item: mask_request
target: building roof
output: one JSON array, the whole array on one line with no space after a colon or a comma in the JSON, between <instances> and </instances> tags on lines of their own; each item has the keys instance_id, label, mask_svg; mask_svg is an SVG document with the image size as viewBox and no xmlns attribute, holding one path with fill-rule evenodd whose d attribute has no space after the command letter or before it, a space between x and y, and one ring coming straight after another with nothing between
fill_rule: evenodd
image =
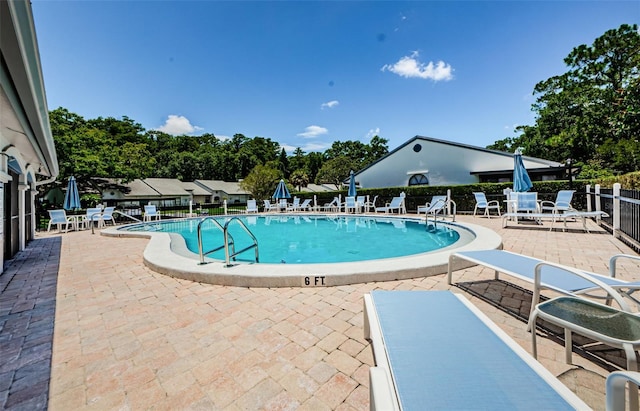
<instances>
[{"instance_id":1,"label":"building roof","mask_svg":"<svg viewBox=\"0 0 640 411\"><path fill-rule=\"evenodd\" d=\"M308 184L306 187L302 187L300 192L329 192L336 191L336 189L332 187L325 185L312 184Z\"/></svg>"},{"instance_id":2,"label":"building roof","mask_svg":"<svg viewBox=\"0 0 640 411\"><path fill-rule=\"evenodd\" d=\"M146 184L159 193L163 196L188 196L189 192L185 190L184 183L177 179L161 178L148 178L143 180L145 184Z\"/></svg>"},{"instance_id":3,"label":"building roof","mask_svg":"<svg viewBox=\"0 0 640 411\"><path fill-rule=\"evenodd\" d=\"M200 185L199 185L194 182L182 182L182 186L187 192L191 192L194 196L207 196L211 195L211 192Z\"/></svg>"},{"instance_id":4,"label":"building roof","mask_svg":"<svg viewBox=\"0 0 640 411\"><path fill-rule=\"evenodd\" d=\"M105 181L109 184L105 187L105 191L114 190L119 190L126 199L131 199L157 197L157 198L161 197L161 194L148 185L141 179L136 179L127 183L121 183L119 179L107 178L102 178L98 179Z\"/></svg>"},{"instance_id":5,"label":"building roof","mask_svg":"<svg viewBox=\"0 0 640 411\"><path fill-rule=\"evenodd\" d=\"M206 189L213 191L222 191L228 194L243 195L249 195L250 193L246 191L241 189L239 182L228 182L220 180L196 180L195 183L200 185Z\"/></svg>"},{"instance_id":6,"label":"building roof","mask_svg":"<svg viewBox=\"0 0 640 411\"><path fill-rule=\"evenodd\" d=\"M31 6L30 1L0 1L0 15L2 67L0 67L0 75L3 79L0 89L0 135L2 139L4 153L17 159L23 167L32 167L26 171L55 178L60 172L53 138L51 133L46 96Z\"/></svg>"},{"instance_id":7,"label":"building roof","mask_svg":"<svg viewBox=\"0 0 640 411\"><path fill-rule=\"evenodd\" d=\"M480 147L466 144L417 135L410 139L385 155L354 174L357 175L392 155L406 146L418 140L420 140L463 148L478 151L509 157L514 157L513 153L490 149ZM554 167L562 167L563 165L557 162L528 156L522 156L523 160L533 161L543 166ZM484 170L473 170L473 172L483 172L494 171L491 169Z\"/></svg>"}]
</instances>

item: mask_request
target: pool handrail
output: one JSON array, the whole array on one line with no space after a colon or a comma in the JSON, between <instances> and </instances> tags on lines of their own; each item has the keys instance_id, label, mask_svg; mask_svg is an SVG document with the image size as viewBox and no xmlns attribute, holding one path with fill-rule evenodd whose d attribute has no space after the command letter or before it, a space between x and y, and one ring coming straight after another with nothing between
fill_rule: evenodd
<instances>
[{"instance_id":1,"label":"pool handrail","mask_svg":"<svg viewBox=\"0 0 640 411\"><path fill-rule=\"evenodd\" d=\"M257 238L254 235L238 217L232 217L222 226L215 217L210 216L201 220L198 224L197 231L198 243L198 247L200 259L200 265L207 264L204 260L205 255L207 255L224 248L225 252L225 267L231 267L230 260L236 256L255 247L255 263L259 262L259 255ZM216 227L222 230L224 239L224 244L206 252L203 252L202 232L201 227L204 222L209 220L214 222ZM236 252L234 239L228 231L229 224L236 221L252 239L253 243L239 251ZM232 246L232 253L229 252L229 246Z\"/></svg>"}]
</instances>

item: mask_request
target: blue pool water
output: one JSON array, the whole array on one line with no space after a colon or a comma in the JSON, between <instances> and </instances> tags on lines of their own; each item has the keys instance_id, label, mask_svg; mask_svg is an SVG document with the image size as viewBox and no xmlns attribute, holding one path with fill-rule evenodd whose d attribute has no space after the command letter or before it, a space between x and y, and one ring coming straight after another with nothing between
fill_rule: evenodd
<instances>
[{"instance_id":1,"label":"blue pool water","mask_svg":"<svg viewBox=\"0 0 640 411\"><path fill-rule=\"evenodd\" d=\"M440 223L435 229L432 224L426 225L424 221L408 220L394 218L354 216L280 215L267 215L263 216L238 216L258 240L260 263L275 263L298 264L350 262L398 257L428 252L450 246L459 240L460 234L446 225ZM155 231L177 233L184 237L188 249L198 255L197 227L201 219L186 219L131 226L128 231ZM207 252L223 244L223 234L211 221L205 221L202 225L203 241L203 250ZM237 251L253 243L238 223L229 224L229 232L233 237ZM237 257L237 261L254 261L254 251L250 250ZM208 254L208 258L224 261L224 250ZM222 226L231 218L221 217L217 219Z\"/></svg>"}]
</instances>

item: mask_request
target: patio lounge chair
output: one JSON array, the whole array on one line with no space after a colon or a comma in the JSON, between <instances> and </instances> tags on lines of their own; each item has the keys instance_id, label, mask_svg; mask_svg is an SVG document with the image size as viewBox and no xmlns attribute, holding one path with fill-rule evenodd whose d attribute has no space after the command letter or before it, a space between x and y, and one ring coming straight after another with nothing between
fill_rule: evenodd
<instances>
[{"instance_id":1,"label":"patio lounge chair","mask_svg":"<svg viewBox=\"0 0 640 411\"><path fill-rule=\"evenodd\" d=\"M378 195L375 195L372 201L368 201L364 203L364 208L365 212L369 212L371 210L375 210L376 206L376 202L378 197Z\"/></svg>"},{"instance_id":2,"label":"patio lounge chair","mask_svg":"<svg viewBox=\"0 0 640 411\"><path fill-rule=\"evenodd\" d=\"M157 209L155 205L145 205L144 208L144 212L143 221L161 220L161 216Z\"/></svg>"},{"instance_id":3,"label":"patio lounge chair","mask_svg":"<svg viewBox=\"0 0 640 411\"><path fill-rule=\"evenodd\" d=\"M587 211L569 210L563 213L521 212L509 212L502 215L503 223L503 228L507 227L507 222L511 220L516 220L519 218L533 218L540 224L542 219L550 219L552 223L550 227L549 231L553 230L555 222L559 220L563 221L563 231L567 229L567 221L572 220L581 219L583 230L588 233L590 232L586 224L586 218L593 218L598 219L610 216L605 211Z\"/></svg>"},{"instance_id":4,"label":"patio lounge chair","mask_svg":"<svg viewBox=\"0 0 640 411\"><path fill-rule=\"evenodd\" d=\"M495 270L495 279L499 279L499 272L527 282L533 283L534 289L531 306L533 310L538 302L541 289L549 289L567 295L586 295L593 297L592 292L596 290L603 290L609 294L608 287L630 298L635 302L639 302L636 298L632 297L632 293L640 289L640 282L629 282L616 278L616 264L619 259L627 259L640 262L640 256L621 254L615 255L610 258L609 269L609 276L580 270L531 257L503 250L483 250L479 251L469 251L450 253L447 278L448 284L452 284L453 269L460 269L455 265L461 260L486 267ZM540 277L536 284L536 274ZM613 296L600 297L609 299Z\"/></svg>"},{"instance_id":5,"label":"patio lounge chair","mask_svg":"<svg viewBox=\"0 0 640 411\"><path fill-rule=\"evenodd\" d=\"M390 203L388 203L383 207L377 207L374 209L376 213L381 212L389 213L397 210L399 214L405 212L405 207L404 203L405 197L401 195L401 196L393 198Z\"/></svg>"},{"instance_id":6,"label":"patio lounge chair","mask_svg":"<svg viewBox=\"0 0 640 411\"><path fill-rule=\"evenodd\" d=\"M625 400L625 387L628 382L636 385L640 385L640 373L633 371L615 371L608 375L606 381L606 411L626 411Z\"/></svg>"},{"instance_id":7,"label":"patio lounge chair","mask_svg":"<svg viewBox=\"0 0 640 411\"><path fill-rule=\"evenodd\" d=\"M371 342L375 366L370 369L370 406L371 410L474 409L527 409L532 410L589 409L588 406L463 296L446 291L374 291L364 296L364 336Z\"/></svg>"},{"instance_id":8,"label":"patio lounge chair","mask_svg":"<svg viewBox=\"0 0 640 411\"><path fill-rule=\"evenodd\" d=\"M93 208L87 208L86 213L83 217L81 225L82 224L87 228L92 224L96 223L100 227L103 225L102 220L102 213L103 211L101 207L95 207Z\"/></svg>"},{"instance_id":9,"label":"patio lounge chair","mask_svg":"<svg viewBox=\"0 0 640 411\"><path fill-rule=\"evenodd\" d=\"M329 203L324 204L323 209L325 211L333 211L331 212L339 211L340 206L339 199L338 197L334 197L334 199Z\"/></svg>"},{"instance_id":10,"label":"patio lounge chair","mask_svg":"<svg viewBox=\"0 0 640 411\"><path fill-rule=\"evenodd\" d=\"M288 205L285 207L287 211L298 211L300 206L300 198L296 197L294 197L293 202L291 205ZM285 203L286 205L286 201L285 199Z\"/></svg>"},{"instance_id":11,"label":"patio lounge chair","mask_svg":"<svg viewBox=\"0 0 640 411\"><path fill-rule=\"evenodd\" d=\"M344 208L345 213L347 213L351 210L355 213L359 212L358 211L358 206L356 202L356 198L354 197L345 197L345 203Z\"/></svg>"},{"instance_id":12,"label":"patio lounge chair","mask_svg":"<svg viewBox=\"0 0 640 411\"><path fill-rule=\"evenodd\" d=\"M115 220L113 216L113 212L115 211L115 207L111 206L112 207L105 207L103 211L101 220L99 224L99 226L106 226L106 221L111 221L112 225L116 226Z\"/></svg>"},{"instance_id":13,"label":"patio lounge chair","mask_svg":"<svg viewBox=\"0 0 640 411\"><path fill-rule=\"evenodd\" d=\"M575 190L561 190L557 193L555 201L541 201L540 206L541 212L550 211L553 213L558 213L570 211L575 211L571 205L572 198Z\"/></svg>"},{"instance_id":14,"label":"patio lounge chair","mask_svg":"<svg viewBox=\"0 0 640 411\"><path fill-rule=\"evenodd\" d=\"M246 213L258 213L259 210L258 209L257 204L255 199L248 199L247 202Z\"/></svg>"},{"instance_id":15,"label":"patio lounge chair","mask_svg":"<svg viewBox=\"0 0 640 411\"><path fill-rule=\"evenodd\" d=\"M297 211L310 211L311 209L311 203L312 199L305 199L299 206Z\"/></svg>"},{"instance_id":16,"label":"patio lounge chair","mask_svg":"<svg viewBox=\"0 0 640 411\"><path fill-rule=\"evenodd\" d=\"M425 213L427 216L431 214L435 220L436 215L440 213L444 215L446 210L447 200L447 195L440 195L438 196L433 196L430 202L426 203L425 206L417 206L417 214Z\"/></svg>"},{"instance_id":17,"label":"patio lounge chair","mask_svg":"<svg viewBox=\"0 0 640 411\"><path fill-rule=\"evenodd\" d=\"M50 218L48 225L47 232L49 232L53 224L57 225L58 231L62 231L62 227L65 226L64 232L68 231L70 225L73 226L74 222L73 218L66 216L66 212L63 208L59 210L48 210Z\"/></svg>"},{"instance_id":18,"label":"patio lounge chair","mask_svg":"<svg viewBox=\"0 0 640 411\"><path fill-rule=\"evenodd\" d=\"M264 206L264 210L265 212L272 211L277 211L277 207L276 205L271 203L270 200L263 200Z\"/></svg>"},{"instance_id":19,"label":"patio lounge chair","mask_svg":"<svg viewBox=\"0 0 640 411\"><path fill-rule=\"evenodd\" d=\"M491 217L490 209L495 209L500 217L501 213L500 212L500 203L496 200L488 201L484 192L473 192L476 202L473 215L475 216L478 209L484 209L484 215L489 218Z\"/></svg>"}]
</instances>

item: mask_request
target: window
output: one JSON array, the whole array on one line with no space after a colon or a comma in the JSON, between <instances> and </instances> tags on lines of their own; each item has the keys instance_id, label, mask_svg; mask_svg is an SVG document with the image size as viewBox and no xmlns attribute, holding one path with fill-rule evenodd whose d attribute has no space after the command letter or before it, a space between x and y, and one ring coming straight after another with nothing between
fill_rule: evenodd
<instances>
[{"instance_id":1,"label":"window","mask_svg":"<svg viewBox=\"0 0 640 411\"><path fill-rule=\"evenodd\" d=\"M410 186L419 185L428 185L429 181L427 177L423 174L415 174L410 177L408 185Z\"/></svg>"}]
</instances>

